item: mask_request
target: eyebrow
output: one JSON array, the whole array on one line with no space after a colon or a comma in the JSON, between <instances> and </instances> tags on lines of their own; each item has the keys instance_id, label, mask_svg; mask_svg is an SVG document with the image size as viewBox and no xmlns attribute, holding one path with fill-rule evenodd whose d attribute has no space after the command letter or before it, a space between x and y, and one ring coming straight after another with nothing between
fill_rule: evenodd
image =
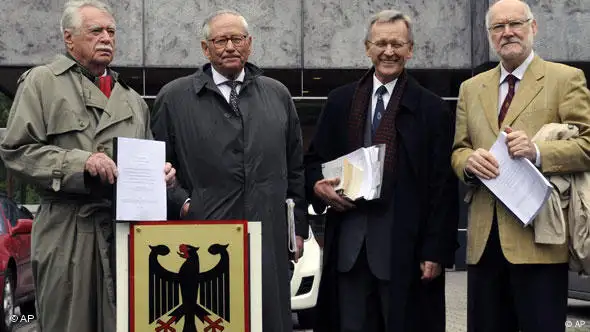
<instances>
[{"instance_id":1,"label":"eyebrow","mask_svg":"<svg viewBox=\"0 0 590 332\"><path fill-rule=\"evenodd\" d=\"M103 26L96 24L92 24L87 26L87 28L91 30L98 28L115 29L116 31L116 25L111 25Z\"/></svg>"}]
</instances>

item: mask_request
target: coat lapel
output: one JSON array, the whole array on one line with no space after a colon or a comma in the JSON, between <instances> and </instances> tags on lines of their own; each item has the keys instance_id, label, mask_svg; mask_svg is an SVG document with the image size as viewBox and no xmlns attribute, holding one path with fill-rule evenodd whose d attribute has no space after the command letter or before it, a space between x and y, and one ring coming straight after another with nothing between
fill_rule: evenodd
<instances>
[{"instance_id":1,"label":"coat lapel","mask_svg":"<svg viewBox=\"0 0 590 332\"><path fill-rule=\"evenodd\" d=\"M544 88L544 83L542 79L544 76L544 62L537 55L535 57L527 69L515 93L514 98L509 108L503 125L510 126L539 93Z\"/></svg>"},{"instance_id":2,"label":"coat lapel","mask_svg":"<svg viewBox=\"0 0 590 332\"><path fill-rule=\"evenodd\" d=\"M498 65L493 71L489 78L482 83L481 89L479 95L479 97L483 110L492 130L493 130L496 135L499 133L498 122L498 104L499 88L500 72L500 68Z\"/></svg>"},{"instance_id":3,"label":"coat lapel","mask_svg":"<svg viewBox=\"0 0 590 332\"><path fill-rule=\"evenodd\" d=\"M127 101L128 95L126 92L126 88L122 86L118 81L114 87L110 99L107 99L105 95L97 88L98 92L102 95L102 99L97 96L96 101L104 99L104 102L103 112L98 125L96 134L100 133L103 130L117 123L132 117L133 113L128 100ZM103 105L103 104L97 104L96 107L101 107L98 105Z\"/></svg>"},{"instance_id":4,"label":"coat lapel","mask_svg":"<svg viewBox=\"0 0 590 332\"><path fill-rule=\"evenodd\" d=\"M404 93L400 102L400 107L396 119L396 129L401 137L400 143L406 151L414 172L419 169L420 163L418 158L422 155L420 149L420 129L417 125L416 120L416 110L418 107L418 103L421 97L419 88L412 77L408 77L408 81ZM397 151L398 155L401 151Z\"/></svg>"}]
</instances>

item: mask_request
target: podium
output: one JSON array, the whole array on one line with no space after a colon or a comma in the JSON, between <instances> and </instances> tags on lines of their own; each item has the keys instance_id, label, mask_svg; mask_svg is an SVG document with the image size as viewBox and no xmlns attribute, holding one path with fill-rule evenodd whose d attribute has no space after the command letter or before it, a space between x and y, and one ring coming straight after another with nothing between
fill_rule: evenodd
<instances>
[{"instance_id":1,"label":"podium","mask_svg":"<svg viewBox=\"0 0 590 332\"><path fill-rule=\"evenodd\" d=\"M223 221L166 221L116 222L116 268L117 332L179 332L183 331L208 332L224 332L233 331L262 332L262 304L261 223L256 221L227 220Z\"/></svg>"}]
</instances>

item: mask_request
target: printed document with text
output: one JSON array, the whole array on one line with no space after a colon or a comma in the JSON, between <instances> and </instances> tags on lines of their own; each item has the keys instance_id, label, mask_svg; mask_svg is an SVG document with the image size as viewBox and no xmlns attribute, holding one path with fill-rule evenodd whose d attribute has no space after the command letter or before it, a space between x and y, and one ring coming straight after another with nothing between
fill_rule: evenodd
<instances>
[{"instance_id":1,"label":"printed document with text","mask_svg":"<svg viewBox=\"0 0 590 332\"><path fill-rule=\"evenodd\" d=\"M534 219L550 196L552 188L551 184L535 166L527 158L511 158L508 151L508 148L505 142L507 133L501 132L496 141L492 146L490 151L496 159L499 165L499 176L490 180L480 179L483 183L525 226L530 224Z\"/></svg>"},{"instance_id":2,"label":"printed document with text","mask_svg":"<svg viewBox=\"0 0 590 332\"><path fill-rule=\"evenodd\" d=\"M164 170L165 162L165 142L151 140L117 137L115 141L115 161L117 165L118 175L115 186L115 221L156 221L167 220L167 196Z\"/></svg>"}]
</instances>

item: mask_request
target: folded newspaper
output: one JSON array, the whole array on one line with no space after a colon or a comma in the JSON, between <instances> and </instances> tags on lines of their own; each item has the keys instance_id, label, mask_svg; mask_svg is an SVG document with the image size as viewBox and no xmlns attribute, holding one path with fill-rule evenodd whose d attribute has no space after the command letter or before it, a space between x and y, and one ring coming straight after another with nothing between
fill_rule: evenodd
<instances>
[{"instance_id":1,"label":"folded newspaper","mask_svg":"<svg viewBox=\"0 0 590 332\"><path fill-rule=\"evenodd\" d=\"M331 161L322 164L322 171L324 178L340 178L340 183L335 189L338 193L354 201L359 199L372 200L380 197L383 172L383 165L385 153L385 143L373 146L359 149L346 155Z\"/></svg>"}]
</instances>

